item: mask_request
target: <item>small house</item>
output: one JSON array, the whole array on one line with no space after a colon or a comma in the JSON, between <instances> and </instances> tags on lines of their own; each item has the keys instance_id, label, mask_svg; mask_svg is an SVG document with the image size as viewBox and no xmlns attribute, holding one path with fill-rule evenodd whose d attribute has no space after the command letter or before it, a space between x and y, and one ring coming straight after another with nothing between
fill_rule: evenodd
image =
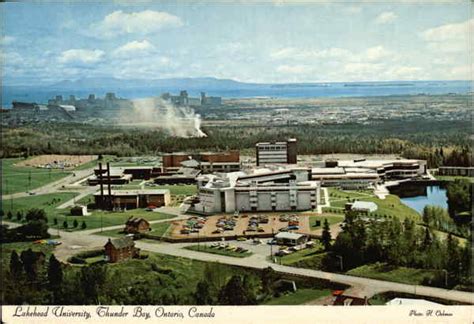
<instances>
[{"instance_id":1,"label":"small house","mask_svg":"<svg viewBox=\"0 0 474 324\"><path fill-rule=\"evenodd\" d=\"M87 206L80 205L76 205L71 208L70 212L72 216L84 216L88 215Z\"/></svg>"},{"instance_id":2,"label":"small house","mask_svg":"<svg viewBox=\"0 0 474 324\"><path fill-rule=\"evenodd\" d=\"M147 220L143 218L139 218L131 216L126 222L124 232L131 234L140 233L146 232L151 230L150 225L150 224Z\"/></svg>"},{"instance_id":3,"label":"small house","mask_svg":"<svg viewBox=\"0 0 474 324\"><path fill-rule=\"evenodd\" d=\"M110 237L108 241L104 246L105 250L106 260L109 262L114 263L129 259L134 258L139 256L139 249L135 247L135 242L129 237L124 237L111 240Z\"/></svg>"},{"instance_id":4,"label":"small house","mask_svg":"<svg viewBox=\"0 0 474 324\"><path fill-rule=\"evenodd\" d=\"M346 204L346 210L359 211L357 212L367 213L371 213L375 212L378 208L377 204L373 202L363 201L357 201L355 202Z\"/></svg>"}]
</instances>

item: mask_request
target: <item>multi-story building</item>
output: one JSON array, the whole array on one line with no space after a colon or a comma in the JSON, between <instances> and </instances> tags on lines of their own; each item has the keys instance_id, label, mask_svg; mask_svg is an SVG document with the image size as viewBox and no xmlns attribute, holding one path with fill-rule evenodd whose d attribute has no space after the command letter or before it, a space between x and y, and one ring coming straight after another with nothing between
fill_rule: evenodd
<instances>
[{"instance_id":1,"label":"multi-story building","mask_svg":"<svg viewBox=\"0 0 474 324\"><path fill-rule=\"evenodd\" d=\"M224 176L206 175L198 178L199 196L199 203L194 206L195 211L206 213L217 213L222 212L229 213L237 211L241 212L252 211L291 211L315 209L320 201L320 184L316 181L310 181L310 169L298 169L278 171L260 170L252 174L246 174L242 172L229 173Z\"/></svg>"},{"instance_id":2,"label":"multi-story building","mask_svg":"<svg viewBox=\"0 0 474 324\"><path fill-rule=\"evenodd\" d=\"M297 139L289 139L284 142L262 142L256 144L256 162L257 166L268 164L297 164Z\"/></svg>"},{"instance_id":3,"label":"multi-story building","mask_svg":"<svg viewBox=\"0 0 474 324\"><path fill-rule=\"evenodd\" d=\"M162 158L163 172L167 172L178 169L182 167L193 168L200 169L203 173L224 172L230 172L239 171L241 167L240 158L240 153L236 150L225 152L212 152L190 153L174 153L164 154Z\"/></svg>"}]
</instances>

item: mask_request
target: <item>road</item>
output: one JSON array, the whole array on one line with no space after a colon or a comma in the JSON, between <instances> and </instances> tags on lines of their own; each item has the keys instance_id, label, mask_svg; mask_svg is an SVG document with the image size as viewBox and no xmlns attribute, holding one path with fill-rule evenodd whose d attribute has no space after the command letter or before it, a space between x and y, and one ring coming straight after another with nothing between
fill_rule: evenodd
<instances>
[{"instance_id":1,"label":"road","mask_svg":"<svg viewBox=\"0 0 474 324\"><path fill-rule=\"evenodd\" d=\"M266 259L266 255L259 253L255 253L251 256L246 258L237 258L205 253L183 249L185 246L197 243L166 243L162 242L152 243L136 241L136 246L142 250L152 252L210 262L218 262L224 264L261 269L271 266L274 270L282 273L329 280L335 282L345 284L352 287L347 290L347 294L351 294L356 297L364 298L365 297L369 298L375 294L388 291L416 294L416 295L446 299L464 303L474 303L474 294L466 292L416 285L411 285L378 280L321 271L286 266L273 263ZM54 254L62 261L66 261L69 256L83 250L102 248L108 240L108 237L92 234L101 229L72 232L67 232L51 229L51 234L59 234L63 244L57 247ZM104 230L119 228L118 226L104 228ZM167 219L154 222L170 221L174 219ZM183 215L176 217L187 217Z\"/></svg>"},{"instance_id":2,"label":"road","mask_svg":"<svg viewBox=\"0 0 474 324\"><path fill-rule=\"evenodd\" d=\"M37 195L54 193L55 192L64 191L65 188L68 191L74 192L76 191L81 192L85 187L78 185L70 185L71 183L76 182L92 174L93 172L93 168L90 169L75 171L70 175L58 180L47 184L41 187L29 191ZM2 195L2 200L8 199L12 199L30 196L29 192L20 192L8 195Z\"/></svg>"}]
</instances>

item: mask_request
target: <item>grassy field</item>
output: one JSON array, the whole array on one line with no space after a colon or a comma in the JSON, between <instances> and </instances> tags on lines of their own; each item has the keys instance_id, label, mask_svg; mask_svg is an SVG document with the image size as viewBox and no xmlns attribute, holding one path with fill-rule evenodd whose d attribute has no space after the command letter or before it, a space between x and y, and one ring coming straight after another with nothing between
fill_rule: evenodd
<instances>
[{"instance_id":1,"label":"grassy field","mask_svg":"<svg viewBox=\"0 0 474 324\"><path fill-rule=\"evenodd\" d=\"M436 274L436 270L417 269L402 267L390 266L383 263L378 263L374 264L364 265L353 269L347 272L346 274L360 277L364 277L389 281L410 284L415 285L422 284L423 280L427 277L431 277Z\"/></svg>"},{"instance_id":2,"label":"grassy field","mask_svg":"<svg viewBox=\"0 0 474 324\"><path fill-rule=\"evenodd\" d=\"M56 206L60 205L65 202L72 199L79 194L70 192L62 192L58 193L54 193L41 195L36 195L13 199L2 200L2 207L6 215L10 210L14 215L12 221L16 220L15 216L17 211L21 211L25 212L32 208L37 208L44 209L49 216L53 216L59 213L60 211L56 209Z\"/></svg>"},{"instance_id":3,"label":"grassy field","mask_svg":"<svg viewBox=\"0 0 474 324\"><path fill-rule=\"evenodd\" d=\"M322 228L324 223L324 220L327 219L329 223L329 225L340 223L345 220L343 219L346 218L342 215L334 214L321 214L323 215L314 216L310 216L309 221L311 231L312 230L317 230ZM321 221L321 225L319 226L315 226L316 219Z\"/></svg>"},{"instance_id":4,"label":"grassy field","mask_svg":"<svg viewBox=\"0 0 474 324\"><path fill-rule=\"evenodd\" d=\"M25 192L45 185L63 178L72 173L69 171L50 169L43 169L31 167L18 167L13 164L24 160L22 159L2 159L2 194L10 194L20 192Z\"/></svg>"},{"instance_id":5,"label":"grassy field","mask_svg":"<svg viewBox=\"0 0 474 324\"><path fill-rule=\"evenodd\" d=\"M75 197L77 193L55 193L53 194L37 195L14 199L11 199L13 216L11 220L4 218L6 220L16 222L16 212L21 211L25 212L32 208L40 208L46 211L48 218L48 225L53 228L58 228L62 229L64 220L68 221L68 228L71 230L81 230L80 226L84 220L88 229L99 228L101 225L105 227L123 224L131 216L138 217L142 217L149 221L171 218L175 216L162 213L147 211L143 209L128 210L123 212L92 211L92 214L87 216L71 216L68 208L60 210L55 207ZM10 200L4 200L3 209L6 215L10 209ZM78 228L73 229L72 225L75 218L79 223ZM55 217L57 220L57 225L54 224Z\"/></svg>"},{"instance_id":6,"label":"grassy field","mask_svg":"<svg viewBox=\"0 0 474 324\"><path fill-rule=\"evenodd\" d=\"M376 197L365 192L349 191L344 191L333 188L329 188L331 207L323 209L326 211L334 209L344 210L345 204L353 199L361 201L369 201L377 204L378 208L372 215L384 216L385 215L399 218L403 220L406 217L416 221L420 221L422 216L414 210L403 204L398 196L394 195L388 195L383 200Z\"/></svg>"},{"instance_id":7,"label":"grassy field","mask_svg":"<svg viewBox=\"0 0 474 324\"><path fill-rule=\"evenodd\" d=\"M169 189L171 195L182 195L189 196L193 195L197 193L197 186L195 185L164 185L160 186L154 186L149 188L154 189Z\"/></svg>"},{"instance_id":8,"label":"grassy field","mask_svg":"<svg viewBox=\"0 0 474 324\"><path fill-rule=\"evenodd\" d=\"M319 243L316 243L314 247L298 251L286 256L280 257L281 264L286 265L292 265L298 262L303 260L312 258L316 255L322 253L323 249L322 245L318 242Z\"/></svg>"},{"instance_id":9,"label":"grassy field","mask_svg":"<svg viewBox=\"0 0 474 324\"><path fill-rule=\"evenodd\" d=\"M209 246L202 244L203 245L198 245L186 246L185 249L202 252L221 255L232 257L236 257L240 258L247 257L253 254L252 253L252 252L239 253L234 251L231 251L223 249L213 248Z\"/></svg>"},{"instance_id":10,"label":"grassy field","mask_svg":"<svg viewBox=\"0 0 474 324\"><path fill-rule=\"evenodd\" d=\"M313 300L323 297L331 295L331 290L327 289L309 289L305 288L303 289L299 289L295 292L283 295L275 298L265 303L265 305L300 305Z\"/></svg>"}]
</instances>

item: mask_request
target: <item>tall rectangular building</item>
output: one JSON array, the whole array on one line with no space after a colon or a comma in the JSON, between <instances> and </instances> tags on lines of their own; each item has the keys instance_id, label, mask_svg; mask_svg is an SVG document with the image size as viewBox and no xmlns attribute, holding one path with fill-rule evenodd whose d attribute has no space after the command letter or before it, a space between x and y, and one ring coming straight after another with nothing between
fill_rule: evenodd
<instances>
[{"instance_id":1,"label":"tall rectangular building","mask_svg":"<svg viewBox=\"0 0 474 324\"><path fill-rule=\"evenodd\" d=\"M268 164L297 164L297 140L293 138L283 142L262 142L256 144L256 162L257 166Z\"/></svg>"}]
</instances>

